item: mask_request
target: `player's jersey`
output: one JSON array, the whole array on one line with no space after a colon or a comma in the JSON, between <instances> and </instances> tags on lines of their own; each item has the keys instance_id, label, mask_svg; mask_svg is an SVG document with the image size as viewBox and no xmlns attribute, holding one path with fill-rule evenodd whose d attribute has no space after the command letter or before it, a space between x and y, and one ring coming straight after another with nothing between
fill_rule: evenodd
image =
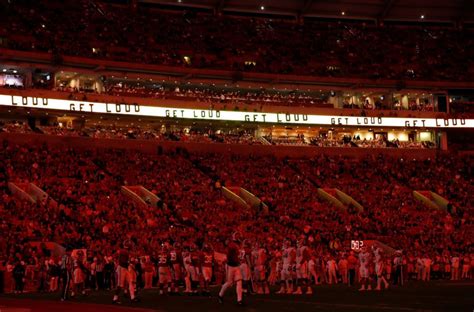
<instances>
[{"instance_id":1,"label":"player's jersey","mask_svg":"<svg viewBox=\"0 0 474 312\"><path fill-rule=\"evenodd\" d=\"M144 264L144 271L149 273L153 272L154 266L153 267L153 262L150 260L146 260Z\"/></svg>"},{"instance_id":2,"label":"player's jersey","mask_svg":"<svg viewBox=\"0 0 474 312\"><path fill-rule=\"evenodd\" d=\"M308 247L307 246L303 246L296 249L296 263L301 264L303 264L309 261L310 256L309 255Z\"/></svg>"},{"instance_id":3,"label":"player's jersey","mask_svg":"<svg viewBox=\"0 0 474 312\"><path fill-rule=\"evenodd\" d=\"M294 262L294 256L295 250L293 247L289 247L282 250L282 261L284 266L287 265L292 265Z\"/></svg>"},{"instance_id":4,"label":"player's jersey","mask_svg":"<svg viewBox=\"0 0 474 312\"><path fill-rule=\"evenodd\" d=\"M73 263L73 267L74 269L79 268L80 268L80 261L76 259L74 259Z\"/></svg>"},{"instance_id":5,"label":"player's jersey","mask_svg":"<svg viewBox=\"0 0 474 312\"><path fill-rule=\"evenodd\" d=\"M448 256L443 256L442 259L443 264L446 265L450 264L450 261Z\"/></svg>"},{"instance_id":6,"label":"player's jersey","mask_svg":"<svg viewBox=\"0 0 474 312\"><path fill-rule=\"evenodd\" d=\"M394 265L397 266L402 266L403 264L403 260L401 256L398 256L394 258Z\"/></svg>"},{"instance_id":7,"label":"player's jersey","mask_svg":"<svg viewBox=\"0 0 474 312\"><path fill-rule=\"evenodd\" d=\"M337 270L337 265L335 260L333 259L331 259L327 261L327 267L329 271L336 270Z\"/></svg>"},{"instance_id":8,"label":"player's jersey","mask_svg":"<svg viewBox=\"0 0 474 312\"><path fill-rule=\"evenodd\" d=\"M466 255L463 259L463 265L470 265L471 260L469 256Z\"/></svg>"},{"instance_id":9,"label":"player's jersey","mask_svg":"<svg viewBox=\"0 0 474 312\"><path fill-rule=\"evenodd\" d=\"M214 253L212 252L203 252L202 255L202 266L205 267L211 267L213 266L214 258Z\"/></svg>"},{"instance_id":10,"label":"player's jersey","mask_svg":"<svg viewBox=\"0 0 474 312\"><path fill-rule=\"evenodd\" d=\"M376 248L378 249L375 249L374 253L375 259L373 260L377 263L382 259L381 252L380 248Z\"/></svg>"},{"instance_id":11,"label":"player's jersey","mask_svg":"<svg viewBox=\"0 0 474 312\"><path fill-rule=\"evenodd\" d=\"M191 264L195 267L200 267L201 265L201 253L198 251L192 251L190 257L191 255Z\"/></svg>"},{"instance_id":12,"label":"player's jersey","mask_svg":"<svg viewBox=\"0 0 474 312\"><path fill-rule=\"evenodd\" d=\"M160 252L160 254L158 256L158 267L167 267L169 266L169 262L170 258L168 253L166 252Z\"/></svg>"},{"instance_id":13,"label":"player's jersey","mask_svg":"<svg viewBox=\"0 0 474 312\"><path fill-rule=\"evenodd\" d=\"M239 253L239 249L237 244L235 242L231 242L228 246L227 255L227 265L232 267L236 267L240 265Z\"/></svg>"},{"instance_id":14,"label":"player's jersey","mask_svg":"<svg viewBox=\"0 0 474 312\"><path fill-rule=\"evenodd\" d=\"M369 265L369 258L370 256L368 252L363 252L359 253L359 260L361 267L363 267L367 268Z\"/></svg>"},{"instance_id":15,"label":"player's jersey","mask_svg":"<svg viewBox=\"0 0 474 312\"><path fill-rule=\"evenodd\" d=\"M265 249L261 248L253 251L252 255L255 266L260 266L265 265L266 261L266 253Z\"/></svg>"},{"instance_id":16,"label":"player's jersey","mask_svg":"<svg viewBox=\"0 0 474 312\"><path fill-rule=\"evenodd\" d=\"M260 250L256 249L252 249L251 254L251 258L250 256L251 262L255 267L258 257L258 251Z\"/></svg>"},{"instance_id":17,"label":"player's jersey","mask_svg":"<svg viewBox=\"0 0 474 312\"><path fill-rule=\"evenodd\" d=\"M73 268L74 270L78 269L82 271L82 272L86 272L86 266L85 266L83 261L80 259L75 259L73 263Z\"/></svg>"},{"instance_id":18,"label":"player's jersey","mask_svg":"<svg viewBox=\"0 0 474 312\"><path fill-rule=\"evenodd\" d=\"M191 266L192 264L191 257L191 253L188 251L183 251L182 255L183 259L183 263L187 268L187 266Z\"/></svg>"},{"instance_id":19,"label":"player's jersey","mask_svg":"<svg viewBox=\"0 0 474 312\"><path fill-rule=\"evenodd\" d=\"M248 264L248 258L251 257L251 253L250 249L246 248L243 248L239 250L239 259L241 264Z\"/></svg>"},{"instance_id":20,"label":"player's jersey","mask_svg":"<svg viewBox=\"0 0 474 312\"><path fill-rule=\"evenodd\" d=\"M182 255L180 251L175 249L174 249L170 251L170 261L172 265L179 264L183 263L182 262Z\"/></svg>"},{"instance_id":21,"label":"player's jersey","mask_svg":"<svg viewBox=\"0 0 474 312\"><path fill-rule=\"evenodd\" d=\"M119 266L123 267L123 268L127 269L129 265L129 253L127 250L123 249L120 249L118 255L118 262Z\"/></svg>"},{"instance_id":22,"label":"player's jersey","mask_svg":"<svg viewBox=\"0 0 474 312\"><path fill-rule=\"evenodd\" d=\"M66 255L64 255L62 256L61 265L61 270L64 271L68 271L71 269L72 263L70 262L72 262L70 257Z\"/></svg>"}]
</instances>

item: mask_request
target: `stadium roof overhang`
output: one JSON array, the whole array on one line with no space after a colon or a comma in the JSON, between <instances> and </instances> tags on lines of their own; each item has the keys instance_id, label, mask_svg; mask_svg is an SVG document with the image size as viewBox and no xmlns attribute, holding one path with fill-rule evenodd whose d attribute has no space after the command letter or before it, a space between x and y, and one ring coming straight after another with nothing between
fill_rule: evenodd
<instances>
[{"instance_id":1,"label":"stadium roof overhang","mask_svg":"<svg viewBox=\"0 0 474 312\"><path fill-rule=\"evenodd\" d=\"M205 9L219 12L242 13L264 15L275 15L299 17L311 17L376 20L393 21L408 21L445 22L474 22L474 1L470 0L394 0L294 0L289 1L281 0L158 0L137 0L142 4L175 7Z\"/></svg>"}]
</instances>

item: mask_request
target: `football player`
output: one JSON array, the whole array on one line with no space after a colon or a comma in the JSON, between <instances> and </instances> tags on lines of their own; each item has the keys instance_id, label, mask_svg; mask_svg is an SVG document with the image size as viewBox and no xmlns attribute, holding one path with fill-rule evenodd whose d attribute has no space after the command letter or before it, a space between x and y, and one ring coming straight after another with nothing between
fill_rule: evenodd
<instances>
[{"instance_id":1,"label":"football player","mask_svg":"<svg viewBox=\"0 0 474 312\"><path fill-rule=\"evenodd\" d=\"M282 265L280 283L281 283L281 287L277 294L293 294L293 269L296 265L296 254L295 249L291 246L291 242L288 240L284 240L282 247Z\"/></svg>"},{"instance_id":2,"label":"football player","mask_svg":"<svg viewBox=\"0 0 474 312\"><path fill-rule=\"evenodd\" d=\"M210 295L209 285L211 281L213 273L214 257L214 252L211 246L210 245L205 243L203 246L203 251L201 255L201 262L202 268L201 268L203 279L204 286L203 289L203 294L208 295Z\"/></svg>"},{"instance_id":3,"label":"football player","mask_svg":"<svg viewBox=\"0 0 474 312\"><path fill-rule=\"evenodd\" d=\"M242 246L242 247L239 252L240 267L242 275L242 279L243 291L245 293L249 292L250 294L251 290L252 292L250 280L251 282L251 252L249 242L246 240L244 240Z\"/></svg>"},{"instance_id":4,"label":"football player","mask_svg":"<svg viewBox=\"0 0 474 312\"><path fill-rule=\"evenodd\" d=\"M295 294L302 294L302 287L307 287L306 294L312 294L312 289L308 283L309 270L308 269L308 263L310 258L310 254L304 238L302 238L297 241L296 259L296 263L297 283L298 286Z\"/></svg>"},{"instance_id":5,"label":"football player","mask_svg":"<svg viewBox=\"0 0 474 312\"><path fill-rule=\"evenodd\" d=\"M222 286L218 296L219 303L223 303L223 297L227 289L231 287L234 283L236 284L237 302L239 305L243 305L242 298L242 275L240 267L240 260L239 256L240 250L240 232L235 232L232 236L232 240L228 243L227 256L227 265L226 272L227 270L226 282Z\"/></svg>"},{"instance_id":6,"label":"football player","mask_svg":"<svg viewBox=\"0 0 474 312\"><path fill-rule=\"evenodd\" d=\"M131 247L131 243L128 239L122 243L122 248L117 252L118 264L116 271L117 275L117 286L115 294L113 298L113 303L120 304L119 297L121 291L127 283L129 289L130 297L133 302L138 301L135 295L135 289L131 280L129 269L129 261L130 255L129 250Z\"/></svg>"},{"instance_id":7,"label":"football player","mask_svg":"<svg viewBox=\"0 0 474 312\"><path fill-rule=\"evenodd\" d=\"M178 285L182 277L182 269L183 261L182 257L181 246L179 242L176 242L173 246L173 247L170 251L170 258L172 273L172 293L177 294L179 291Z\"/></svg>"},{"instance_id":8,"label":"football player","mask_svg":"<svg viewBox=\"0 0 474 312\"><path fill-rule=\"evenodd\" d=\"M371 287L369 277L369 267L370 255L365 246L363 246L360 253L359 254L359 261L360 265L359 269L361 288L358 290L362 291L367 290L371 290Z\"/></svg>"},{"instance_id":9,"label":"football player","mask_svg":"<svg viewBox=\"0 0 474 312\"><path fill-rule=\"evenodd\" d=\"M254 274L255 278L254 278L256 285L256 292L259 294L269 294L269 285L266 279L266 273L267 253L263 245L263 244L256 243L253 251L252 252L252 261L254 269Z\"/></svg>"},{"instance_id":10,"label":"football player","mask_svg":"<svg viewBox=\"0 0 474 312\"><path fill-rule=\"evenodd\" d=\"M165 285L167 285L167 293L171 293L171 279L170 260L170 256L169 252L168 243L163 243L160 251L158 255L158 263L159 285L159 293L161 296L164 292Z\"/></svg>"}]
</instances>

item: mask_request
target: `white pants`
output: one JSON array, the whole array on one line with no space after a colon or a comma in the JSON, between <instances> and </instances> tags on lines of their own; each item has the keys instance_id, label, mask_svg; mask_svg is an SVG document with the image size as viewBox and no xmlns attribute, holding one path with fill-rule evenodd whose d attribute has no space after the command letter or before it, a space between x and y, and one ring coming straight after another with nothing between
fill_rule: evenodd
<instances>
[{"instance_id":1,"label":"white pants","mask_svg":"<svg viewBox=\"0 0 474 312\"><path fill-rule=\"evenodd\" d=\"M299 279L307 279L308 277L308 264L309 263L305 262L297 266L296 271L298 280Z\"/></svg>"},{"instance_id":2,"label":"white pants","mask_svg":"<svg viewBox=\"0 0 474 312\"><path fill-rule=\"evenodd\" d=\"M337 285L337 276L335 268L333 269L328 269L328 284L332 284L333 282L334 281Z\"/></svg>"},{"instance_id":3,"label":"white pants","mask_svg":"<svg viewBox=\"0 0 474 312\"><path fill-rule=\"evenodd\" d=\"M226 283L223 284L218 296L223 297L224 295L226 290L231 287L234 283L236 283L236 287L237 299L238 302L242 301L242 276L241 269L238 265L237 267L226 266Z\"/></svg>"},{"instance_id":4,"label":"white pants","mask_svg":"<svg viewBox=\"0 0 474 312\"><path fill-rule=\"evenodd\" d=\"M242 278L245 282L246 281L250 279L250 271L248 265L245 263L244 263L240 265L240 267Z\"/></svg>"},{"instance_id":5,"label":"white pants","mask_svg":"<svg viewBox=\"0 0 474 312\"><path fill-rule=\"evenodd\" d=\"M187 273L192 281L198 281L198 273L195 267L190 265L185 265L185 269Z\"/></svg>"},{"instance_id":6,"label":"white pants","mask_svg":"<svg viewBox=\"0 0 474 312\"><path fill-rule=\"evenodd\" d=\"M369 271L367 267L361 266L360 266L359 270L360 278L368 278L369 276Z\"/></svg>"},{"instance_id":7,"label":"white pants","mask_svg":"<svg viewBox=\"0 0 474 312\"><path fill-rule=\"evenodd\" d=\"M430 275L431 267L429 266L425 266L422 271L422 280L425 281L429 281L430 279Z\"/></svg>"},{"instance_id":8,"label":"white pants","mask_svg":"<svg viewBox=\"0 0 474 312\"><path fill-rule=\"evenodd\" d=\"M202 267L202 272L204 280L204 281L209 282L211 281L212 277L212 267Z\"/></svg>"}]
</instances>

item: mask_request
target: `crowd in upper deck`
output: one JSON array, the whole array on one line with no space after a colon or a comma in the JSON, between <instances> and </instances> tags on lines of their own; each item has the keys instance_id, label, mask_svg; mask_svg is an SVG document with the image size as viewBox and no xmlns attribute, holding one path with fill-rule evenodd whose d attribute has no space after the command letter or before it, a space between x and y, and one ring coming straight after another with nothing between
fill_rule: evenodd
<instances>
[{"instance_id":1,"label":"crowd in upper deck","mask_svg":"<svg viewBox=\"0 0 474 312\"><path fill-rule=\"evenodd\" d=\"M371 25L367 22L354 23L305 20L304 24L263 18L216 16L211 14L188 12L164 12L139 6L135 12L127 6L117 6L84 0L58 4L54 1L38 1L16 0L2 6L3 27L0 31L3 47L22 50L51 52L55 62L60 63L65 55L77 56L153 64L284 74L294 74L339 77L385 78L392 79L450 80L455 81L470 80L474 47L474 37L471 30L427 26L423 25L413 26Z\"/></svg>"}]
</instances>

